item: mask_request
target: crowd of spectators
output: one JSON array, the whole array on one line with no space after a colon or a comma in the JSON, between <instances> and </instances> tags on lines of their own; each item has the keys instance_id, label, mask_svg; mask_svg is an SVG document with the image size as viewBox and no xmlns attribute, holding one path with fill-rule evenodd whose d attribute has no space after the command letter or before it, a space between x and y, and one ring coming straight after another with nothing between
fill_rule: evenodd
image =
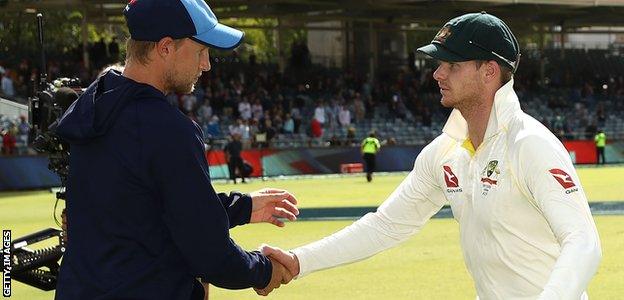
<instances>
[{"instance_id":1,"label":"crowd of spectators","mask_svg":"<svg viewBox=\"0 0 624 300\"><path fill-rule=\"evenodd\" d=\"M14 120L6 116L0 115L0 136L2 140L0 147L0 153L3 155L23 155L33 153L29 148L29 136L31 127L26 120L25 116L20 116L18 119Z\"/></svg>"},{"instance_id":2,"label":"crowd of spectators","mask_svg":"<svg viewBox=\"0 0 624 300\"><path fill-rule=\"evenodd\" d=\"M369 132L358 132L362 127L358 125L377 120L397 120L423 128L441 127L449 111L439 105L439 94L437 83L432 79L433 66L419 69L411 68L381 75L372 82L365 74L349 70L326 69L308 64L303 67L291 67L281 73L275 65L258 64L252 57L243 61L235 53L230 57L212 57L212 71L203 74L191 95L167 95L168 101L201 126L207 142L224 141L232 134L239 135L244 148L257 147L271 147L275 140L305 140L310 146L325 146L354 145ZM596 129L604 127L608 111L624 112L624 77L597 74L593 77L576 77L564 70L557 73L557 79L540 79L530 62L515 77L515 85L524 109L539 119L561 138L589 138ZM25 59L15 66L0 62L1 96L11 99L24 99L31 87L30 79L36 78L38 70ZM95 77L99 71L88 72L77 59L73 65L63 60L51 60L48 66L49 77L80 77L87 83ZM114 59L110 54L119 52L102 41L93 46L94 64L100 67ZM24 136L18 121L15 125L2 125L3 136L9 136L2 149L19 149L20 138L13 142L11 136ZM381 138L393 143L403 142L381 133ZM13 154L20 150L6 150Z\"/></svg>"},{"instance_id":3,"label":"crowd of spectators","mask_svg":"<svg viewBox=\"0 0 624 300\"><path fill-rule=\"evenodd\" d=\"M82 50L81 45L62 55L48 57L46 70L48 82L61 77L76 78L80 80L83 84L87 84L93 81L103 67L111 64L118 63L120 58L120 47L116 38L112 38L108 43L102 39L98 42L89 45L88 55L90 64L89 68L83 63ZM33 84L38 83L40 78L39 62L26 59L22 59L14 62L9 61L5 61L0 58L0 97L12 100L19 103L26 103L29 96L32 96L34 89Z\"/></svg>"}]
</instances>

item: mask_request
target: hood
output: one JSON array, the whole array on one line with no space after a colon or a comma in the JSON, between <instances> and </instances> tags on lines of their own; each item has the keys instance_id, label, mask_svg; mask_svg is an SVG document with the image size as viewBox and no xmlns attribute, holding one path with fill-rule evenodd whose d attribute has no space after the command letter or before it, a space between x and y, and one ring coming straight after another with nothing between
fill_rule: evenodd
<instances>
[{"instance_id":1,"label":"hood","mask_svg":"<svg viewBox=\"0 0 624 300\"><path fill-rule=\"evenodd\" d=\"M155 96L159 98L164 98L164 95L152 86L136 82L121 75L118 71L110 70L101 76L89 86L85 92L70 106L61 118L56 129L56 134L69 143L85 143L95 138L105 135L107 131L111 128L120 112L127 104L140 96Z\"/></svg>"}]
</instances>

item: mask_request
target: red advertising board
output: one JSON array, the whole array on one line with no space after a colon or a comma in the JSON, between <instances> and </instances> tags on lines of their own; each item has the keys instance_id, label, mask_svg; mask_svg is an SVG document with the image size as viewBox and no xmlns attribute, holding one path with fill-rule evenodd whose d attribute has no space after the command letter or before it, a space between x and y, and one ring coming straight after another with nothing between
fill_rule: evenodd
<instances>
[{"instance_id":1,"label":"red advertising board","mask_svg":"<svg viewBox=\"0 0 624 300\"><path fill-rule=\"evenodd\" d=\"M590 140L572 140L563 142L564 146L568 151L572 159L573 163L582 164L596 164L596 150L594 142Z\"/></svg>"},{"instance_id":2,"label":"red advertising board","mask_svg":"<svg viewBox=\"0 0 624 300\"><path fill-rule=\"evenodd\" d=\"M242 159L251 165L253 169L251 176L255 177L263 175L262 169L261 158L268 156L274 153L274 150L268 150L252 149L250 150L245 150L241 152ZM226 159L224 151L220 150L214 150L206 152L206 157L209 165L213 166L220 165L227 165Z\"/></svg>"}]
</instances>

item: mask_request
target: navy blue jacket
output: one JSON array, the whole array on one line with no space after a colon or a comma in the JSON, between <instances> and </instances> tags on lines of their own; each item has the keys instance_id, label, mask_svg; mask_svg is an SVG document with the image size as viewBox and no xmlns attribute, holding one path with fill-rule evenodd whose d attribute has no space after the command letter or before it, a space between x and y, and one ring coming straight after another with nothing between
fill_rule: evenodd
<instances>
[{"instance_id":1,"label":"navy blue jacket","mask_svg":"<svg viewBox=\"0 0 624 300\"><path fill-rule=\"evenodd\" d=\"M195 123L166 101L165 96L152 86L135 82L114 71L109 71L93 83L65 113L56 129L59 136L70 143L70 170L67 188L68 246L62 262L55 299L202 299L203 291L196 278L224 288L235 289L254 287L263 288L269 283L272 270L271 262L258 252L245 252L229 237L229 228L249 222L251 211L251 199L248 195L232 194L217 194L211 185L201 130Z\"/></svg>"}]
</instances>

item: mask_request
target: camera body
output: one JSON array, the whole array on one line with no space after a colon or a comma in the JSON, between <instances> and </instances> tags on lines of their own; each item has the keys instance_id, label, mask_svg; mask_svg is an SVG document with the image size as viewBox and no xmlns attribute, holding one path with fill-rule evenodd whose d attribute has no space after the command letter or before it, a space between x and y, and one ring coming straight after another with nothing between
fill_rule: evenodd
<instances>
[{"instance_id":1,"label":"camera body","mask_svg":"<svg viewBox=\"0 0 624 300\"><path fill-rule=\"evenodd\" d=\"M35 97L31 98L31 104L30 109L34 140L32 144L33 148L39 153L46 154L49 158L49 169L59 175L63 186L64 186L68 175L69 153L69 145L60 139L55 132L56 126L65 111L78 97L82 90L80 87L80 80L76 78L59 78L51 84L46 83L43 90L36 93Z\"/></svg>"}]
</instances>

